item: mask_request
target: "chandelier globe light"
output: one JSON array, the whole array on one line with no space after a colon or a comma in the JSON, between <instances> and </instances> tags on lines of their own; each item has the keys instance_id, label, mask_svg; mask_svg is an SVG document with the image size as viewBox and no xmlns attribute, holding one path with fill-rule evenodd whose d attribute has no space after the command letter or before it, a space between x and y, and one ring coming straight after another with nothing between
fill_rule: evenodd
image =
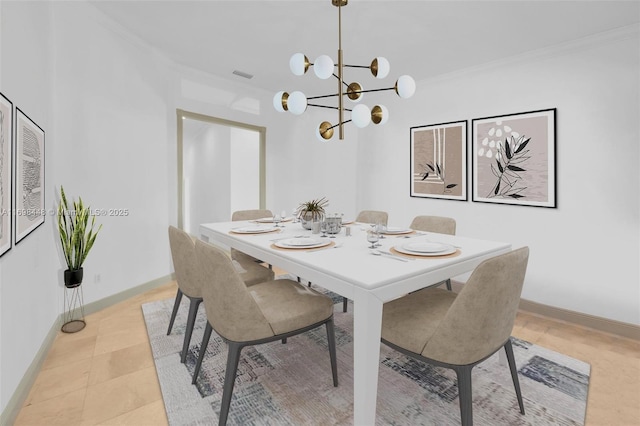
<instances>
[{"instance_id":1,"label":"chandelier globe light","mask_svg":"<svg viewBox=\"0 0 640 426\"><path fill-rule=\"evenodd\" d=\"M344 95L352 102L356 103L361 101L364 93L394 90L399 97L403 99L410 98L415 93L416 83L410 75L403 75L398 78L393 87L365 90L359 82L346 83L343 77L344 68L367 68L376 79L384 79L389 75L390 69L389 61L383 57L375 57L369 65L348 65L343 62L341 19L341 9L348 4L348 0L331 0L332 4L338 8L338 50L337 65L329 55L319 55L312 64L304 53L296 53L291 56L289 66L292 73L297 76L303 76L312 66L315 75L320 79L326 80L333 76L337 79L339 93L308 97L298 90L291 93L283 91L277 92L273 99L274 108L280 112L288 111L295 115L301 115L310 107L334 109L338 111L338 120L336 125L324 120L318 127L315 133L319 140L324 141L331 139L337 126L340 140L344 139L344 124L351 122L358 128L364 128L372 122L377 125L387 123L389 116L388 109L383 105L376 105L370 109L364 104L359 103L351 109L346 107L344 103ZM333 97L337 97L338 102L337 106L318 104L308 102ZM344 120L345 111L350 113L350 120Z\"/></svg>"},{"instance_id":2,"label":"chandelier globe light","mask_svg":"<svg viewBox=\"0 0 640 426\"><path fill-rule=\"evenodd\" d=\"M288 109L292 114L296 115L300 115L305 112L308 104L307 102L307 98L302 92L298 91L293 91L288 97L287 103Z\"/></svg>"}]
</instances>

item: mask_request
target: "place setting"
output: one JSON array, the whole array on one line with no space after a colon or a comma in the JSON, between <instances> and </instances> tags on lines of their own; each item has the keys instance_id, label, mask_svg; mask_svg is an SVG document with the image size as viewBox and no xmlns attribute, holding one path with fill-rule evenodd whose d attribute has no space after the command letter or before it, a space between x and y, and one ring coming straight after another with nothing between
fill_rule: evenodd
<instances>
[{"instance_id":1,"label":"place setting","mask_svg":"<svg viewBox=\"0 0 640 426\"><path fill-rule=\"evenodd\" d=\"M387 226L383 226L381 230L380 231L381 234L388 236L394 236L403 237L410 234L415 234L415 231L413 229L402 227Z\"/></svg>"},{"instance_id":2,"label":"place setting","mask_svg":"<svg viewBox=\"0 0 640 426\"><path fill-rule=\"evenodd\" d=\"M413 241L396 245L390 249L390 252L412 258L425 258L442 257L446 256L451 257L457 256L461 253L458 247L445 243L426 241Z\"/></svg>"},{"instance_id":3,"label":"place setting","mask_svg":"<svg viewBox=\"0 0 640 426\"><path fill-rule=\"evenodd\" d=\"M279 219L271 217L267 217L261 218L255 220L256 223L266 224L271 223L280 223L289 222L293 221L293 217L289 216L284 216Z\"/></svg>"},{"instance_id":4,"label":"place setting","mask_svg":"<svg viewBox=\"0 0 640 426\"><path fill-rule=\"evenodd\" d=\"M307 251L327 248L335 246L335 242L331 240L311 237L295 237L291 238L281 239L272 243L271 248L283 250L298 250Z\"/></svg>"},{"instance_id":5,"label":"place setting","mask_svg":"<svg viewBox=\"0 0 640 426\"><path fill-rule=\"evenodd\" d=\"M239 234L252 235L270 233L274 233L281 232L282 228L274 225L251 224L253 225L242 226L234 228L229 231L230 234Z\"/></svg>"}]
</instances>

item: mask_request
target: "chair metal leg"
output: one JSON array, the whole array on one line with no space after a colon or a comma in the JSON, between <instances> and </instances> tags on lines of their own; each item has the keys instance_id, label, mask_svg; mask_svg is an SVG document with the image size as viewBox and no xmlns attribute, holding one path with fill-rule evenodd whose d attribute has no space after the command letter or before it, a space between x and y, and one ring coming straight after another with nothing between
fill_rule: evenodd
<instances>
[{"instance_id":1,"label":"chair metal leg","mask_svg":"<svg viewBox=\"0 0 640 426\"><path fill-rule=\"evenodd\" d=\"M233 342L228 342L228 353L223 392L219 422L219 426L223 426L226 425L233 390L241 351L243 346L241 344Z\"/></svg>"},{"instance_id":2,"label":"chair metal leg","mask_svg":"<svg viewBox=\"0 0 640 426\"><path fill-rule=\"evenodd\" d=\"M189 297L190 303L189 311L182 350L181 355L181 363L185 363L187 352L190 342L192 334L199 305L202 301L202 298L193 298Z\"/></svg>"},{"instance_id":3,"label":"chair metal leg","mask_svg":"<svg viewBox=\"0 0 640 426\"><path fill-rule=\"evenodd\" d=\"M348 300L346 297L343 297L343 312L345 313L347 312Z\"/></svg>"},{"instance_id":4,"label":"chair metal leg","mask_svg":"<svg viewBox=\"0 0 640 426\"><path fill-rule=\"evenodd\" d=\"M179 288L177 291L175 300L171 317L167 333L167 335L170 335L179 307L182 297L183 293Z\"/></svg>"},{"instance_id":5,"label":"chair metal leg","mask_svg":"<svg viewBox=\"0 0 640 426\"><path fill-rule=\"evenodd\" d=\"M462 426L469 426L473 425L472 402L472 395L471 376L472 366L457 366L453 368L456 372L458 384L459 396L459 401L461 417L461 422Z\"/></svg>"},{"instance_id":6,"label":"chair metal leg","mask_svg":"<svg viewBox=\"0 0 640 426\"><path fill-rule=\"evenodd\" d=\"M337 360L336 355L336 346L335 337L334 324L331 318L326 324L326 328L328 345L330 354L330 359L333 379L333 383L334 387L338 386Z\"/></svg>"},{"instance_id":7,"label":"chair metal leg","mask_svg":"<svg viewBox=\"0 0 640 426\"><path fill-rule=\"evenodd\" d=\"M445 283L446 285L446 287L448 291L452 291L451 279L447 279Z\"/></svg>"},{"instance_id":8,"label":"chair metal leg","mask_svg":"<svg viewBox=\"0 0 640 426\"><path fill-rule=\"evenodd\" d=\"M212 331L212 327L208 321L207 321L198 357L195 367L194 372L192 379L192 384L196 383L202 363L206 349L208 345Z\"/></svg>"},{"instance_id":9,"label":"chair metal leg","mask_svg":"<svg viewBox=\"0 0 640 426\"><path fill-rule=\"evenodd\" d=\"M514 385L521 414L525 414L522 397L515 360L512 346L510 337L504 346Z\"/></svg>"}]
</instances>

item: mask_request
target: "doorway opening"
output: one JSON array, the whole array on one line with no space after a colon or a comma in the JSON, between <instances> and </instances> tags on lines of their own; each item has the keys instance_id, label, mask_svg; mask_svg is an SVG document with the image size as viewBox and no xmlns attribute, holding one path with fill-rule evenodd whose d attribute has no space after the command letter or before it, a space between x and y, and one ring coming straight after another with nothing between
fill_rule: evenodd
<instances>
[{"instance_id":1,"label":"doorway opening","mask_svg":"<svg viewBox=\"0 0 640 426\"><path fill-rule=\"evenodd\" d=\"M220 221L230 221L232 211L239 210L265 208L265 158L266 128L177 109L178 205L178 227L194 235L199 235L199 224Z\"/></svg>"}]
</instances>

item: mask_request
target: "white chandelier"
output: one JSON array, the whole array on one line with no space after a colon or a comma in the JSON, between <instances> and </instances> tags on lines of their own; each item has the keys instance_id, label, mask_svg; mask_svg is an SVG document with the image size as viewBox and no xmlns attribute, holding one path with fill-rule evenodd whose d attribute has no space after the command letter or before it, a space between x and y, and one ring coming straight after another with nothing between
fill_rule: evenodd
<instances>
[{"instance_id":1,"label":"white chandelier","mask_svg":"<svg viewBox=\"0 0 640 426\"><path fill-rule=\"evenodd\" d=\"M323 121L317 128L316 135L320 141L324 141L329 139L333 136L334 128L338 127L340 140L344 140L344 132L343 125L351 121L359 128L365 128L371 121L375 124L384 124L388 119L389 114L387 108L383 105L376 105L370 109L365 104L359 104L350 109L345 107L343 98L345 94L352 102L360 102L363 93L393 90L402 98L409 98L414 94L416 87L414 79L407 75L400 76L393 87L364 90L358 82L345 83L343 79L343 71L344 67L355 68L368 68L375 78L382 79L389 75L390 67L388 60L383 57L376 57L369 66L359 65L347 65L343 63L343 55L341 41L341 7L347 5L348 0L332 0L332 4L338 8L338 52L337 75L334 71L336 65L332 59L326 55L319 56L314 63L310 63L308 58L303 53L297 53L292 56L289 63L292 73L299 76L304 75L312 65L317 78L327 79L333 76L338 80L338 93L333 94L309 97L299 91L289 93L281 91L274 96L273 103L276 110L281 112L288 111L295 115L299 115L306 111L307 107L314 107L334 109L338 110L338 122L334 125L327 121ZM309 101L337 96L338 100L338 107L311 103ZM352 114L350 120L344 120L344 111L348 111Z\"/></svg>"}]
</instances>

